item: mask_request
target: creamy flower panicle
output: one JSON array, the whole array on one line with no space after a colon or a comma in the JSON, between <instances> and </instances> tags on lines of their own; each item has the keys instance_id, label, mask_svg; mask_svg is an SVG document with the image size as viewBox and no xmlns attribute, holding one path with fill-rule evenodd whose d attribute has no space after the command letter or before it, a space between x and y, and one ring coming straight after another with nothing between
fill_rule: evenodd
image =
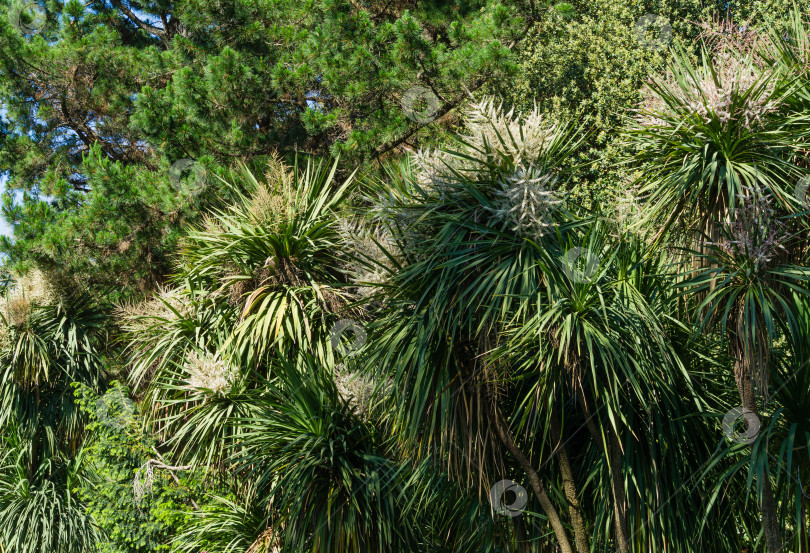
<instances>
[{"instance_id":1,"label":"creamy flower panicle","mask_svg":"<svg viewBox=\"0 0 810 553\"><path fill-rule=\"evenodd\" d=\"M777 218L772 205L773 201L772 196L764 193L760 190L747 190L749 196L743 198L739 206L732 210L732 222L726 226L727 239L719 245L726 253L735 257L743 257L750 260L757 270L767 267L782 252L786 251L784 244L788 238L784 226Z\"/></svg>"},{"instance_id":2,"label":"creamy flower panicle","mask_svg":"<svg viewBox=\"0 0 810 553\"><path fill-rule=\"evenodd\" d=\"M739 124L748 129L760 123L763 116L777 109L779 103L772 98L774 87L768 71L761 69L748 58L722 51L713 57L711 66L698 67L693 74L683 74L679 82L671 72L660 84L675 101L676 105L672 105L672 99L666 100L658 93L648 87L638 118L643 126L665 126L684 123L684 119L674 112L683 110L698 117L707 125L716 117L722 125Z\"/></svg>"},{"instance_id":3,"label":"creamy flower panicle","mask_svg":"<svg viewBox=\"0 0 810 553\"><path fill-rule=\"evenodd\" d=\"M401 254L396 244L381 226L369 226L358 220L340 219L337 224L342 239L352 251L358 252L364 263L359 263L353 260L348 263L349 275L352 280L358 287L358 293L362 296L367 296L374 291L373 285L385 282L388 272L393 269L391 260L388 256L399 257Z\"/></svg>"},{"instance_id":4,"label":"creamy flower panicle","mask_svg":"<svg viewBox=\"0 0 810 553\"><path fill-rule=\"evenodd\" d=\"M495 184L493 205L482 210L481 222L534 239L544 234L553 223L552 214L563 202L554 191L555 175L536 167L537 161L553 140L556 129L555 124L546 119L536 108L528 114L515 114L514 109L506 112L491 100L485 100L472 106L467 115L467 132L460 141L458 151L421 150L414 155L418 185L441 195L452 192L454 184L460 181L476 183ZM496 182L492 183L493 167L499 168L500 176Z\"/></svg>"},{"instance_id":5,"label":"creamy flower panicle","mask_svg":"<svg viewBox=\"0 0 810 553\"><path fill-rule=\"evenodd\" d=\"M501 190L496 191L496 209L490 209L492 216L491 223L497 224L503 222L509 230L528 238L537 238L546 233L553 223L552 213L562 203L553 190L554 177L549 174L544 174L536 171L531 167L525 170L521 168L501 181Z\"/></svg>"},{"instance_id":6,"label":"creamy flower panicle","mask_svg":"<svg viewBox=\"0 0 810 553\"><path fill-rule=\"evenodd\" d=\"M224 395L229 392L236 376L236 369L218 356L207 352L203 354L192 351L188 354L185 367L189 375L186 381L189 389L198 393L212 393L216 395Z\"/></svg>"},{"instance_id":7,"label":"creamy flower panicle","mask_svg":"<svg viewBox=\"0 0 810 553\"><path fill-rule=\"evenodd\" d=\"M9 325L18 326L26 321L34 306L39 305L45 305L51 302L54 296L46 276L39 269L32 269L23 276L19 277L4 298L0 299L0 309Z\"/></svg>"}]
</instances>

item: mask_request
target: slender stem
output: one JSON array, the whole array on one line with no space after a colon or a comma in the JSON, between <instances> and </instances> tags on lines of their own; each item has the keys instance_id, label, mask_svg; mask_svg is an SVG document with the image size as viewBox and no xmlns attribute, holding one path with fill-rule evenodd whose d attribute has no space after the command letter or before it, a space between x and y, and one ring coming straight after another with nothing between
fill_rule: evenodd
<instances>
[{"instance_id":1,"label":"slender stem","mask_svg":"<svg viewBox=\"0 0 810 553\"><path fill-rule=\"evenodd\" d=\"M762 492L760 500L760 508L763 528L769 553L783 553L778 517L777 504L774 496L769 474L765 472L762 476ZM742 405L756 415L759 415L748 365L743 361L744 349L735 341L737 345L735 353L735 365L734 370ZM736 341L736 336L731 338Z\"/></svg>"},{"instance_id":2,"label":"slender stem","mask_svg":"<svg viewBox=\"0 0 810 553\"><path fill-rule=\"evenodd\" d=\"M561 424L555 407L551 409L551 431L552 439L555 443L554 450L558 450L557 456L562 475L563 486L567 501L575 539L576 548L579 553L588 553L590 549L588 542L586 527L578 499L578 493L567 448L562 439Z\"/></svg>"},{"instance_id":3,"label":"slender stem","mask_svg":"<svg viewBox=\"0 0 810 553\"><path fill-rule=\"evenodd\" d=\"M614 512L616 519L616 548L618 553L629 553L630 549L628 525L628 508L624 485L624 481L620 467L622 466L621 449L616 432L612 429L607 429L608 434L607 443L608 448L607 453L610 460L610 471L612 488L614 500Z\"/></svg>"},{"instance_id":4,"label":"slender stem","mask_svg":"<svg viewBox=\"0 0 810 553\"><path fill-rule=\"evenodd\" d=\"M529 542L525 526L522 520L522 517L514 517L512 520L515 526L517 540L518 544L518 548L520 553L531 553L531 545Z\"/></svg>"},{"instance_id":5,"label":"slender stem","mask_svg":"<svg viewBox=\"0 0 810 553\"><path fill-rule=\"evenodd\" d=\"M569 539L560 517L543 484L538 474L527 457L518 447L497 406L493 406L495 427L496 433L503 444L516 460L527 476L534 492L537 496L544 513L548 518L559 545L561 553L573 553Z\"/></svg>"},{"instance_id":6,"label":"slender stem","mask_svg":"<svg viewBox=\"0 0 810 553\"><path fill-rule=\"evenodd\" d=\"M586 425L594 439L601 446L609 464L608 468L611 482L611 492L613 497L615 524L615 537L616 549L618 553L629 553L630 549L627 516L627 503L622 474L620 468L622 464L620 443L612 428L607 430L608 435L607 439L592 421L595 415L588 402L583 389L580 385L579 390L580 400L583 406L583 412L586 418Z\"/></svg>"}]
</instances>

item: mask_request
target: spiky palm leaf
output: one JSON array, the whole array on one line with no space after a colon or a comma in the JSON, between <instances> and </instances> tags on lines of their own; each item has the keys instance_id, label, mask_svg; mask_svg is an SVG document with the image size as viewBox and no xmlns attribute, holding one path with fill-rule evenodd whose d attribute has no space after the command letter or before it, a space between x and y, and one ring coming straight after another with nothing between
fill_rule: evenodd
<instances>
[{"instance_id":1,"label":"spiky palm leaf","mask_svg":"<svg viewBox=\"0 0 810 553\"><path fill-rule=\"evenodd\" d=\"M207 228L192 232L184 251L185 275L192 281L201 282L208 293L219 299L229 300L239 309L239 322L230 339L236 349L254 352L253 357L260 358L273 347L295 344L303 348L311 344L325 359L328 352L324 342L328 333L327 316L346 304L345 294L336 286L346 280L339 261L341 240L336 228L334 211L344 199L351 185L351 177L337 187L334 182L336 162L331 166L309 162L302 171L296 163L291 174L277 176L276 182L262 183L246 168L243 172L243 180L253 197L249 198L235 191L239 198L236 204L225 210L216 211Z\"/></svg>"},{"instance_id":2,"label":"spiky palm leaf","mask_svg":"<svg viewBox=\"0 0 810 553\"><path fill-rule=\"evenodd\" d=\"M795 131L797 127L806 127L806 115L791 113L781 109L789 92L779 79L780 73L760 68L751 58L735 52L718 58L703 49L698 66L692 64L687 53L678 51L669 68L670 80L657 77L650 82L651 105L641 111L639 122L626 134L633 153L630 159L636 172L638 192L647 197L647 220L660 221L665 231L677 220L691 229L706 230L713 219L722 220L759 184L771 193L782 208L793 209L794 183L802 176L802 171L793 163L808 146L808 133Z\"/></svg>"},{"instance_id":3,"label":"spiky palm leaf","mask_svg":"<svg viewBox=\"0 0 810 553\"><path fill-rule=\"evenodd\" d=\"M358 416L350 402L340 396L331 373L309 356L301 356L295 362L279 361L273 372L279 377L266 384L256 414L236 421L245 431L237 446L235 459L246 478L255 483L257 497L267 507L268 524L279 531L285 551L334 551L360 552L371 548L377 551L395 551L415 546L416 528L395 522L404 514L399 507L402 500L397 484L400 469L388 459L372 425Z\"/></svg>"}]
</instances>

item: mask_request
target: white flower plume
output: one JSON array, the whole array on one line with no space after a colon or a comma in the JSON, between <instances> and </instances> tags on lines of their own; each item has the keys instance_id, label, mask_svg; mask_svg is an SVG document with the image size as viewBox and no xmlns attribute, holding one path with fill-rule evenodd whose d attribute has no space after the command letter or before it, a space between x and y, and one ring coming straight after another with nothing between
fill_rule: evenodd
<instances>
[{"instance_id":1,"label":"white flower plume","mask_svg":"<svg viewBox=\"0 0 810 553\"><path fill-rule=\"evenodd\" d=\"M224 395L230 390L237 374L236 369L218 356L209 353L199 354L194 350L188 354L185 367L189 375L187 379L188 388L196 392L204 392L208 391L216 395Z\"/></svg>"},{"instance_id":2,"label":"white flower plume","mask_svg":"<svg viewBox=\"0 0 810 553\"><path fill-rule=\"evenodd\" d=\"M494 209L489 209L492 213L491 223L506 225L509 229L522 236L530 238L536 238L543 235L553 223L552 213L562 203L551 189L555 179L552 175L540 173L531 168L527 169L521 168L501 181L501 190L496 191L497 198Z\"/></svg>"},{"instance_id":3,"label":"white flower plume","mask_svg":"<svg viewBox=\"0 0 810 553\"><path fill-rule=\"evenodd\" d=\"M557 126L549 121L535 107L529 114L515 114L514 109L504 113L501 105L496 105L493 100L485 100L475 104L468 110L466 123L467 133L463 135L456 153L440 150L420 150L414 156L418 183L425 188L441 191L449 184L461 178L476 182L489 176L489 164L503 165L525 170L533 166L553 139Z\"/></svg>"},{"instance_id":4,"label":"white flower plume","mask_svg":"<svg viewBox=\"0 0 810 553\"><path fill-rule=\"evenodd\" d=\"M706 124L716 117L724 125L735 121L748 129L761 122L763 116L777 109L778 103L773 97L774 87L767 70L763 71L748 59L739 55L724 52L715 55L711 63L715 73L708 67L699 67L692 75L683 75L680 82L671 73L661 84L678 104L677 108L685 110L700 117ZM669 125L663 118L670 114L674 106L669 106L659 94L648 88L645 92L645 98L638 121L645 126Z\"/></svg>"}]
</instances>

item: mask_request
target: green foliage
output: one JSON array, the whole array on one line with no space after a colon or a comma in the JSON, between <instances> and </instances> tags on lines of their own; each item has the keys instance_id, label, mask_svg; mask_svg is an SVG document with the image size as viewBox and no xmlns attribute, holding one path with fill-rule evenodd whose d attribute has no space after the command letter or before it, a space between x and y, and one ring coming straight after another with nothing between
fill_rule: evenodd
<instances>
[{"instance_id":1,"label":"green foliage","mask_svg":"<svg viewBox=\"0 0 810 553\"><path fill-rule=\"evenodd\" d=\"M87 511L87 505L79 499L78 489L87 477L82 451L72 455L55 452L40 462L36 455L36 450L25 437L15 433L15 427L6 425L3 430L2 461L0 469L0 522L2 526L0 537L4 550L25 553L45 553L51 551L63 551L67 553L82 553L95 546L97 538L96 529Z\"/></svg>"},{"instance_id":2,"label":"green foliage","mask_svg":"<svg viewBox=\"0 0 810 553\"><path fill-rule=\"evenodd\" d=\"M805 146L805 133L796 130L804 125L804 115L773 107L784 102L785 86L777 81L778 73L762 72L749 60L725 63L726 67L717 67L708 52L703 51L699 67L693 67L683 54L677 56L672 68L672 82L656 81L650 85L662 106L653 105L641 115L647 118L632 135L633 156L638 166L639 193L649 195L650 214L669 217L664 224L665 229L688 210L704 218L686 222L706 229L711 218L722 218L729 210L737 208L744 197L760 185L777 200L780 208L788 208L795 183L802 174L795 161ZM731 90L730 94L718 100L713 90Z\"/></svg>"},{"instance_id":3,"label":"green foliage","mask_svg":"<svg viewBox=\"0 0 810 553\"><path fill-rule=\"evenodd\" d=\"M808 552L810 282L807 198L810 26L783 2L534 3L521 0L450 2L324 0L255 2L72 1L43 3L44 16L15 1L0 5L0 168L9 174L3 209L16 233L0 245L7 258L0 314L0 551L235 553L410 551L421 553ZM438 108L427 118L414 117L406 90L424 86L420 107Z\"/></svg>"},{"instance_id":4,"label":"green foliage","mask_svg":"<svg viewBox=\"0 0 810 553\"><path fill-rule=\"evenodd\" d=\"M119 383L114 382L104 396L100 396L87 386L76 386L76 396L82 409L90 417L82 455L87 477L78 490L78 495L84 503L85 512L91 517L103 536L94 550L100 553L125 553L170 551L172 538L177 528L191 519L193 510L191 502L203 494L203 484L199 476L183 471L176 471L174 481L171 471L157 467L153 469L146 463L156 460L156 440L141 429L141 418L132 412L103 413L100 417L99 406L101 401L110 402L113 407L120 407L124 398L128 398L128 390Z\"/></svg>"},{"instance_id":5,"label":"green foliage","mask_svg":"<svg viewBox=\"0 0 810 553\"><path fill-rule=\"evenodd\" d=\"M226 420L237 415L246 416L254 409L244 393L254 384L246 373L233 377L226 390L204 392L210 399L203 401L189 389L187 374L190 364L202 371L219 363L254 368L270 354L283 355L295 348L311 348L322 360L332 358L328 337L329 324L349 300L342 287L346 280L340 264L342 238L338 232L335 212L350 188L350 179L338 186L333 181L336 165L307 163L305 168L294 167L292 171L274 161L262 183L245 167L240 180L251 195L235 191L236 201L226 209L212 213L204 228L191 230L182 252L180 271L173 280L180 286L165 297L156 299L146 312L133 314L129 319L132 350L141 354L133 366L132 381L139 385L149 376L145 402L150 409L149 416L158 418L173 435L168 443L179 449L190 463L221 464L232 434ZM194 362L189 362L188 355L194 352Z\"/></svg>"},{"instance_id":6,"label":"green foliage","mask_svg":"<svg viewBox=\"0 0 810 553\"><path fill-rule=\"evenodd\" d=\"M187 268L181 278L194 282L218 300L226 298L239 310L240 322L231 338L237 351L249 350L250 358L261 358L274 346L284 347L294 343L304 347L309 344L325 357L324 317L346 304L346 298L335 284L341 281L339 262L341 239L336 226L335 212L350 191L351 176L341 185L333 182L337 164L336 160L329 169L328 165L308 163L302 171L297 163L288 175L285 168L267 174L275 181L260 184L252 173L245 171L243 178L252 197L241 195L228 211L216 211L208 222L208 228L189 233L183 261Z\"/></svg>"},{"instance_id":7,"label":"green foliage","mask_svg":"<svg viewBox=\"0 0 810 553\"><path fill-rule=\"evenodd\" d=\"M528 110L536 103L545 112L562 119L577 118L592 132L578 154L567 163L580 166L574 179L581 197L593 203L612 203L631 177L619 164L628 151L619 134L628 119L644 100L643 89L650 78L664 71L674 51L685 51L690 57L699 54L700 36L708 35L705 22L713 18L731 17L739 27L765 29L783 34L791 18L792 3L779 0L713 3L695 0L686 2L638 2L628 3L597 0L593 2L573 2L574 17L562 18L551 12L537 22L521 58L516 78L497 82L490 90L518 109Z\"/></svg>"},{"instance_id":8,"label":"green foliage","mask_svg":"<svg viewBox=\"0 0 810 553\"><path fill-rule=\"evenodd\" d=\"M690 46L700 31L695 24L713 13L711 4L698 1L680 2L628 3L597 0L593 2L574 2L575 17L564 19L551 14L534 24L529 45L521 58L518 78L502 82L493 90L518 109L528 110L536 103L542 111L563 119L577 118L592 132L578 154L566 163L582 164L575 177L581 197L592 202L609 202L625 178L614 164L622 150L616 140L630 109L635 109L643 99L641 89L649 77L661 69L663 62L669 59L669 46Z\"/></svg>"},{"instance_id":9,"label":"green foliage","mask_svg":"<svg viewBox=\"0 0 810 553\"><path fill-rule=\"evenodd\" d=\"M268 511L273 512L272 526L284 527L284 548L293 551L328 551L341 550L359 552L368 546L377 551L397 551L403 548L414 549L418 528L392 523L405 515L400 505L403 498L395 483L400 473L385 455L373 426L359 417L350 403L342 397L330 375L310 359L303 359L299 367L283 362L275 370L279 375L279 382L265 385L266 395L257 414L241 422L247 434L239 445L237 464L254 484L257 501L268 501Z\"/></svg>"},{"instance_id":10,"label":"green foliage","mask_svg":"<svg viewBox=\"0 0 810 553\"><path fill-rule=\"evenodd\" d=\"M76 382L95 387L100 387L106 378L106 369L102 356L105 346L103 326L106 317L93 300L85 295L54 296L40 276L28 286L17 286L7 292L2 305L3 317L2 325L3 341L0 352L3 368L2 389L3 407L0 417L2 425L2 466L0 470L0 518L2 525L0 540L13 551L35 552L60 551L80 553L93 546L96 538L96 530L77 492L87 475L81 439L86 421L74 400L71 385Z\"/></svg>"},{"instance_id":11,"label":"green foliage","mask_svg":"<svg viewBox=\"0 0 810 553\"><path fill-rule=\"evenodd\" d=\"M15 202L9 194L3 214L15 226L15 240L0 243L11 264L19 269L32 262L64 272L82 282L132 295L155 287L169 271L169 253L174 249L182 221L197 221L205 205L216 205L223 192L212 175L225 173L239 159L257 160L273 151L340 155L353 161L393 154L439 134L455 120L447 116L435 127L412 121L401 104L407 90L416 85L432 89L441 107L436 117L454 109L485 81L505 77L514 70L515 49L530 21L549 8L521 2L359 3L347 0L213 3L207 1L167 2L48 2L43 27L16 25L14 6L7 0L0 10L0 100L5 110L0 153L0 170L8 173L8 190L29 192ZM210 173L202 189L190 199L170 177L171 166L186 159L200 164Z\"/></svg>"}]
</instances>

